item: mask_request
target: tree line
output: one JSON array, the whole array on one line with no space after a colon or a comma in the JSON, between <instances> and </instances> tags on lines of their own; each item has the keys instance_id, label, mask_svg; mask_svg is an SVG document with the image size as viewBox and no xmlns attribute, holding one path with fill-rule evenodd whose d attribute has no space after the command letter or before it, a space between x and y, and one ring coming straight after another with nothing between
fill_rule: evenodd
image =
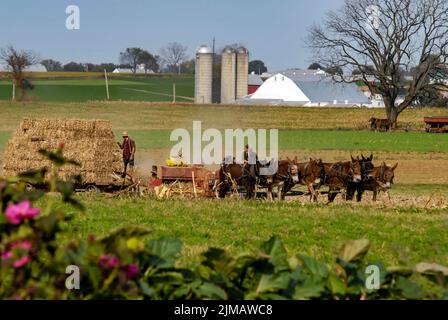
<instances>
[{"instance_id":1,"label":"tree line","mask_svg":"<svg viewBox=\"0 0 448 320\"><path fill-rule=\"evenodd\" d=\"M135 74L140 66L146 72L194 73L191 62L186 53L189 48L176 42L172 42L160 49L158 55L140 47L130 47L119 53L118 59L119 63L103 63L99 64L89 63L84 63L72 61L66 64L60 62L52 59L44 59L39 62L46 67L47 71L54 72L62 71L69 72L103 72L105 69L108 73L114 71L116 68L129 69Z\"/></svg>"}]
</instances>

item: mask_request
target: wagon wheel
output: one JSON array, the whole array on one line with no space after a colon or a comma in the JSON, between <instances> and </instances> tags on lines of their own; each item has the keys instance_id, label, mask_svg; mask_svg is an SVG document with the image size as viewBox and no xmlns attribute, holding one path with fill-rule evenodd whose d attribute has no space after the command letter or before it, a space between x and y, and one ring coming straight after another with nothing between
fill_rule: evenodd
<instances>
[{"instance_id":1,"label":"wagon wheel","mask_svg":"<svg viewBox=\"0 0 448 320\"><path fill-rule=\"evenodd\" d=\"M100 189L95 185L88 185L85 190L85 191L89 193L94 194L100 193Z\"/></svg>"}]
</instances>

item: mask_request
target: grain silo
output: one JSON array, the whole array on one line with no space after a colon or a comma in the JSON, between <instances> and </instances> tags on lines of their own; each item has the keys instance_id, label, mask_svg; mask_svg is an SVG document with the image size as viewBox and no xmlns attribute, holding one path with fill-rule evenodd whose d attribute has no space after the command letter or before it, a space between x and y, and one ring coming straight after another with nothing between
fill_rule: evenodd
<instances>
[{"instance_id":1,"label":"grain silo","mask_svg":"<svg viewBox=\"0 0 448 320\"><path fill-rule=\"evenodd\" d=\"M236 55L234 50L230 47L226 47L222 52L221 67L221 103L224 104L232 103L235 101L236 93Z\"/></svg>"},{"instance_id":2,"label":"grain silo","mask_svg":"<svg viewBox=\"0 0 448 320\"><path fill-rule=\"evenodd\" d=\"M248 95L248 72L249 58L249 54L248 50L244 47L239 47L236 51L236 99L241 98Z\"/></svg>"},{"instance_id":3,"label":"grain silo","mask_svg":"<svg viewBox=\"0 0 448 320\"><path fill-rule=\"evenodd\" d=\"M211 49L206 45L202 45L196 52L195 79L195 103L200 104L208 104L212 103L212 80L213 58L213 53Z\"/></svg>"}]
</instances>

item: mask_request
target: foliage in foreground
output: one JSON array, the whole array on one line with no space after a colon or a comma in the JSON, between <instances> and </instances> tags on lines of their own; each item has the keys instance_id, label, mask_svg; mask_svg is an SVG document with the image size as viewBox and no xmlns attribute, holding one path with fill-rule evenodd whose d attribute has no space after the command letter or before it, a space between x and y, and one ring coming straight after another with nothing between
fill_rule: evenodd
<instances>
[{"instance_id":1,"label":"foliage in foreground","mask_svg":"<svg viewBox=\"0 0 448 320\"><path fill-rule=\"evenodd\" d=\"M142 237L148 234L148 230L136 227L119 229L105 237L97 239L93 236L84 241L77 241L61 246L59 239L69 233L64 227L72 217L55 209L50 202L46 208L34 208L32 203L44 195L43 191L30 190L27 186L37 184L44 186L44 190L61 193L63 201L82 209L82 205L73 198L73 188L71 184L57 180L57 169L66 163L60 147L55 153L41 152L54 163L50 181L45 183L46 169L35 172L29 172L13 179L0 180L0 256L0 298L5 299L227 299L401 299L448 298L448 268L435 264L421 263L413 267L400 267L386 268L381 261L370 263L365 258L371 244L366 240L351 241L345 244L337 255L335 269L309 256L299 255L288 256L282 241L276 236L261 245L258 251L234 256L219 248L211 248L202 254L200 261L188 267L180 267L177 262L183 246L178 239L164 238L143 241ZM379 289L367 289L369 264L377 266L380 272ZM79 287L75 278L76 270L67 266L77 266L80 272Z\"/></svg>"}]
</instances>

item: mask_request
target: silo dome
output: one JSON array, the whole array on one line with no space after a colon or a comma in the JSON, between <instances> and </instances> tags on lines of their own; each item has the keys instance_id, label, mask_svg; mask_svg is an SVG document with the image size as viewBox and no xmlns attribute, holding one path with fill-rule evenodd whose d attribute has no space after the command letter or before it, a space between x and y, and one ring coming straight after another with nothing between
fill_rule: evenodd
<instances>
[{"instance_id":1,"label":"silo dome","mask_svg":"<svg viewBox=\"0 0 448 320\"><path fill-rule=\"evenodd\" d=\"M197 53L198 54L209 54L213 53L211 49L206 45L202 45L202 46L198 48Z\"/></svg>"},{"instance_id":2,"label":"silo dome","mask_svg":"<svg viewBox=\"0 0 448 320\"><path fill-rule=\"evenodd\" d=\"M241 47L238 48L237 51L238 54L248 54L248 52L247 48L241 46Z\"/></svg>"},{"instance_id":3,"label":"silo dome","mask_svg":"<svg viewBox=\"0 0 448 320\"><path fill-rule=\"evenodd\" d=\"M232 47L228 46L224 48L222 52L222 54L232 54L234 53L234 49Z\"/></svg>"}]
</instances>

